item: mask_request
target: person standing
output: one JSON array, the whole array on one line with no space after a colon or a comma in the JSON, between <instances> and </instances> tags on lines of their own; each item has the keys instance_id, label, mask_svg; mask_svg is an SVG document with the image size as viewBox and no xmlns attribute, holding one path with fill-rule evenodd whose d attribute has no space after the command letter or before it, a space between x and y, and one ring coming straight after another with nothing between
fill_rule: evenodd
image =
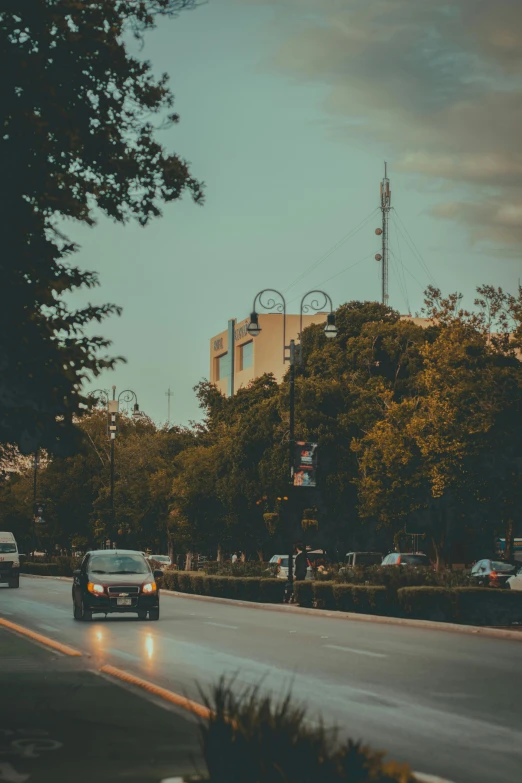
<instances>
[{"instance_id":1,"label":"person standing","mask_svg":"<svg viewBox=\"0 0 522 783\"><path fill-rule=\"evenodd\" d=\"M232 556L231 560L232 564L233 564L237 563L238 559L238 557L237 553L234 553Z\"/></svg>"},{"instance_id":2,"label":"person standing","mask_svg":"<svg viewBox=\"0 0 522 783\"><path fill-rule=\"evenodd\" d=\"M297 549L297 553L295 557L295 568L294 573L296 581L300 581L306 579L307 567L307 559L304 546L299 544L296 548Z\"/></svg>"}]
</instances>

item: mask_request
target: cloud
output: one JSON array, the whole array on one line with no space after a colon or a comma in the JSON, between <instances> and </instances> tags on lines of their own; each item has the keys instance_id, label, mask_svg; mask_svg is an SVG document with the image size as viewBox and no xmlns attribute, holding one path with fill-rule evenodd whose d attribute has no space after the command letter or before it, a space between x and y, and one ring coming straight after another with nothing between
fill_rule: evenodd
<instances>
[{"instance_id":1,"label":"cloud","mask_svg":"<svg viewBox=\"0 0 522 783\"><path fill-rule=\"evenodd\" d=\"M395 166L418 176L455 187L461 200L437 208L433 214L465 224L474 240L513 244L522 243L520 195L519 185L522 172L522 0L394 0L242 0L272 5L286 18L293 19L293 31L275 56L275 65L298 80L326 85L329 93L324 106L332 118L336 134L372 140L396 157Z\"/></svg>"}]
</instances>

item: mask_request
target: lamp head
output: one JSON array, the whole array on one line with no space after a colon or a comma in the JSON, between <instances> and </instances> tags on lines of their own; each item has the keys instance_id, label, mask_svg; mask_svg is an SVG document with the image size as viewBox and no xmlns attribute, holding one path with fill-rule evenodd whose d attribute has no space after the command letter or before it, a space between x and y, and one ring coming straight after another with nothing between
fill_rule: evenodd
<instances>
[{"instance_id":1,"label":"lamp head","mask_svg":"<svg viewBox=\"0 0 522 783\"><path fill-rule=\"evenodd\" d=\"M258 315L255 311L250 314L250 321L247 327L247 332L253 337L258 336L261 330L261 328L259 325Z\"/></svg>"},{"instance_id":2,"label":"lamp head","mask_svg":"<svg viewBox=\"0 0 522 783\"><path fill-rule=\"evenodd\" d=\"M336 337L338 332L336 325L335 313L331 312L327 317L327 322L325 326L324 333L327 338L332 339Z\"/></svg>"}]
</instances>

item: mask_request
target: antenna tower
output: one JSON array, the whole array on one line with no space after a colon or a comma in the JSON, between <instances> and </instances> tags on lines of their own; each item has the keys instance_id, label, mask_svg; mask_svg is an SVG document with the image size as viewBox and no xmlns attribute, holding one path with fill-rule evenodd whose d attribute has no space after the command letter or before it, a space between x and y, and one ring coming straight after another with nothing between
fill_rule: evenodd
<instances>
[{"instance_id":1,"label":"antenna tower","mask_svg":"<svg viewBox=\"0 0 522 783\"><path fill-rule=\"evenodd\" d=\"M384 166L384 177L381 182L380 189L380 196L381 202L380 207L382 215L382 228L377 228L375 234L382 236L382 253L376 254L375 259L382 263L381 288L381 298L382 304L388 304L389 295L388 290L389 268L388 226L389 214L391 207L391 197L390 182L387 175L387 164L385 161Z\"/></svg>"},{"instance_id":2,"label":"antenna tower","mask_svg":"<svg viewBox=\"0 0 522 783\"><path fill-rule=\"evenodd\" d=\"M170 419L171 401L171 397L174 396L169 386L167 393L166 391L165 395L167 396L168 400L168 417L167 424L169 428L170 426Z\"/></svg>"}]
</instances>

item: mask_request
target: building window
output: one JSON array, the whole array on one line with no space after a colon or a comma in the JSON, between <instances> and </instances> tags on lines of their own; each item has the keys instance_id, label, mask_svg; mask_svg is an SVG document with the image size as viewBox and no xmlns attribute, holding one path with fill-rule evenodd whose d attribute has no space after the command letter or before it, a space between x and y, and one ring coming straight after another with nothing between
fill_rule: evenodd
<instances>
[{"instance_id":1,"label":"building window","mask_svg":"<svg viewBox=\"0 0 522 783\"><path fill-rule=\"evenodd\" d=\"M229 360L228 353L225 353L220 356L216 358L216 380L218 381L222 379L228 378L230 371L230 365Z\"/></svg>"},{"instance_id":2,"label":"building window","mask_svg":"<svg viewBox=\"0 0 522 783\"><path fill-rule=\"evenodd\" d=\"M240 346L240 352L239 369L244 370L252 367L253 363L253 342L252 340Z\"/></svg>"}]
</instances>

